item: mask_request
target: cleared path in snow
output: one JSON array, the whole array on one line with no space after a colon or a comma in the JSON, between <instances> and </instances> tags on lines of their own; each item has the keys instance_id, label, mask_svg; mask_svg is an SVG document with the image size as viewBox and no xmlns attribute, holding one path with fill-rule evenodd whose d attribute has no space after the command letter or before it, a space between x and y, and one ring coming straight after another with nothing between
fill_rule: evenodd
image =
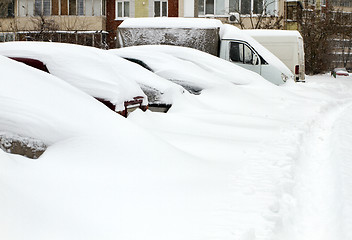
<instances>
[{"instance_id":1,"label":"cleared path in snow","mask_svg":"<svg viewBox=\"0 0 352 240\"><path fill-rule=\"evenodd\" d=\"M321 240L343 240L352 239L352 161L352 149L349 147L352 146L352 103L348 101L344 104L332 106L325 111L321 116L310 123L309 128L302 140L300 152L300 156L297 160L296 167L295 185L293 193L293 198L284 217L286 225L283 235L285 239L300 240L310 240L314 239Z\"/></svg>"}]
</instances>

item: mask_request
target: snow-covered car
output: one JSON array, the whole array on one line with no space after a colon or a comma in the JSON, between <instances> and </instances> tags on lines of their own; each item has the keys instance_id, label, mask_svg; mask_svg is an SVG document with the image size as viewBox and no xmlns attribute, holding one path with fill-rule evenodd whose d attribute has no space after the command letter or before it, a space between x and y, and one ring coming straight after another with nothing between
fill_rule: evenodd
<instances>
[{"instance_id":1,"label":"snow-covered car","mask_svg":"<svg viewBox=\"0 0 352 240\"><path fill-rule=\"evenodd\" d=\"M202 90L225 84L229 84L227 81L222 79L217 76L211 75L205 70L193 63L175 57L165 53L151 52L146 49L137 47L125 47L127 48L114 49L108 50L113 54L124 58L130 61L138 64L151 71L159 76L183 87L189 92L193 94L199 94Z\"/></svg>"},{"instance_id":2,"label":"snow-covered car","mask_svg":"<svg viewBox=\"0 0 352 240\"><path fill-rule=\"evenodd\" d=\"M116 58L114 67L118 70L119 73L127 78L132 80L136 82L144 92L148 98L148 109L152 111L163 112L167 112L172 105L176 97L180 96L186 92L184 88L176 84L165 79L150 71L150 69L146 69L145 66L129 61L123 58L111 53L110 51L104 51Z\"/></svg>"},{"instance_id":3,"label":"snow-covered car","mask_svg":"<svg viewBox=\"0 0 352 240\"><path fill-rule=\"evenodd\" d=\"M11 42L0 44L0 55L6 56L52 74L56 76L87 93L102 102L111 109L125 116L131 111L138 107L143 110L147 109L148 102L147 97L135 81L121 74L116 67L116 57L109 54L102 50L94 48L70 44L42 42Z\"/></svg>"},{"instance_id":4,"label":"snow-covered car","mask_svg":"<svg viewBox=\"0 0 352 240\"><path fill-rule=\"evenodd\" d=\"M347 68L335 68L332 72L332 74L336 74L338 76L349 76L349 74L347 70L345 69Z\"/></svg>"},{"instance_id":5,"label":"snow-covered car","mask_svg":"<svg viewBox=\"0 0 352 240\"><path fill-rule=\"evenodd\" d=\"M19 154L31 158L38 158L52 143L84 133L85 134L97 131L102 134L103 130L98 130L98 126L109 123L102 124L101 119L105 119L106 114L111 118L114 116L114 121L120 118L91 96L78 89L66 82L52 75L0 55L0 69L2 76L0 80L0 113L0 147L4 152Z\"/></svg>"},{"instance_id":6,"label":"snow-covered car","mask_svg":"<svg viewBox=\"0 0 352 240\"><path fill-rule=\"evenodd\" d=\"M198 91L202 89L207 88L228 82L239 85L254 84L262 84L266 85L271 84L258 74L233 64L227 61L207 53L191 48L177 46L163 45L143 45L109 50L118 55L127 59L134 60L138 60L146 65L158 75L178 83L192 91L197 91L197 89L190 89L190 87L198 86L199 87Z\"/></svg>"}]
</instances>

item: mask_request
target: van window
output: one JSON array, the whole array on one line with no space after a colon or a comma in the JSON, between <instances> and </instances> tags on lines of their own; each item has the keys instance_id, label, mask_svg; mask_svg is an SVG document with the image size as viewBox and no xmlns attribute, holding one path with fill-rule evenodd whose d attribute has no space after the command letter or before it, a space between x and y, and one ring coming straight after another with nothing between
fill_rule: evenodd
<instances>
[{"instance_id":1,"label":"van window","mask_svg":"<svg viewBox=\"0 0 352 240\"><path fill-rule=\"evenodd\" d=\"M231 42L230 49L230 57L231 61L246 64L253 64L253 57L255 54L248 46L243 43L235 42ZM258 61L255 63L258 64Z\"/></svg>"}]
</instances>

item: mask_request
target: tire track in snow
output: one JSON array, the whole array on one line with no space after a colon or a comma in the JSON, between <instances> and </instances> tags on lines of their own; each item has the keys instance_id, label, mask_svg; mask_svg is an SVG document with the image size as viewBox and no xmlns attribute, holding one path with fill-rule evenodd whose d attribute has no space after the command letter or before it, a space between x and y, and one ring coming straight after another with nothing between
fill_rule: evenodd
<instances>
[{"instance_id":1,"label":"tire track in snow","mask_svg":"<svg viewBox=\"0 0 352 240\"><path fill-rule=\"evenodd\" d=\"M301 143L300 154L296 163L296 170L295 183L293 191L293 201L288 202L286 216L283 216L284 226L283 231L278 239L303 240L337 240L348 239L344 238L342 202L341 181L339 171L339 161L337 161L335 149L337 145L336 140L340 135L338 130L342 123L338 120L343 117L345 112L349 112L349 120L352 120L352 105L350 101L346 103L338 105L332 105L324 112L308 125L307 131L304 135ZM352 125L350 129L348 134L352 134ZM352 146L352 137L349 142Z\"/></svg>"},{"instance_id":2,"label":"tire track in snow","mask_svg":"<svg viewBox=\"0 0 352 240\"><path fill-rule=\"evenodd\" d=\"M340 194L340 205L342 214L341 219L342 240L348 240L352 239L352 160L352 120L352 106L344 112L337 122L337 126L333 136L333 140L338 147L334 150L332 155L338 166L339 182Z\"/></svg>"}]
</instances>

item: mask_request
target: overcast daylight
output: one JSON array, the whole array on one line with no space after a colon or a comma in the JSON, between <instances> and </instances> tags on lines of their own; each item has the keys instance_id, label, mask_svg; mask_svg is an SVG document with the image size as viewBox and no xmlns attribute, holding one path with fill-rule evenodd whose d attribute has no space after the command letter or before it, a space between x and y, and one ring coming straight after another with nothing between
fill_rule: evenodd
<instances>
[{"instance_id":1,"label":"overcast daylight","mask_svg":"<svg viewBox=\"0 0 352 240\"><path fill-rule=\"evenodd\" d=\"M347 240L352 238L352 0L0 0L0 240Z\"/></svg>"}]
</instances>

